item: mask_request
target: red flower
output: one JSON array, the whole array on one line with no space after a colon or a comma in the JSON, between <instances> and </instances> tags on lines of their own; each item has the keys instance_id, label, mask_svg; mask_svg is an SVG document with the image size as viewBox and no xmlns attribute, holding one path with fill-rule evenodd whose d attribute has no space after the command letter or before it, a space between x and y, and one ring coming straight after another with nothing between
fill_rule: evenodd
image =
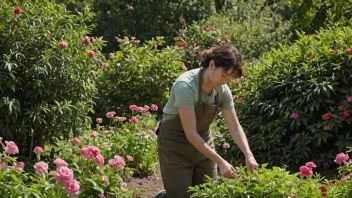
<instances>
[{"instance_id":1,"label":"red flower","mask_svg":"<svg viewBox=\"0 0 352 198\"><path fill-rule=\"evenodd\" d=\"M348 110L344 110L343 115L345 117L349 117L350 115L350 114Z\"/></svg>"},{"instance_id":2,"label":"red flower","mask_svg":"<svg viewBox=\"0 0 352 198\"><path fill-rule=\"evenodd\" d=\"M338 54L339 50L337 49L336 49L332 51L336 54Z\"/></svg>"},{"instance_id":3,"label":"red flower","mask_svg":"<svg viewBox=\"0 0 352 198\"><path fill-rule=\"evenodd\" d=\"M325 193L324 191L322 194L323 197L326 197L327 195L326 191Z\"/></svg>"},{"instance_id":4,"label":"red flower","mask_svg":"<svg viewBox=\"0 0 352 198\"><path fill-rule=\"evenodd\" d=\"M326 192L327 190L326 186L322 186L319 188L322 192Z\"/></svg>"},{"instance_id":5,"label":"red flower","mask_svg":"<svg viewBox=\"0 0 352 198\"><path fill-rule=\"evenodd\" d=\"M15 7L17 8L14 8L13 13L17 15L21 14L22 12L22 11L19 7Z\"/></svg>"},{"instance_id":6,"label":"red flower","mask_svg":"<svg viewBox=\"0 0 352 198\"><path fill-rule=\"evenodd\" d=\"M348 54L352 54L352 47L350 47L347 51Z\"/></svg>"},{"instance_id":7,"label":"red flower","mask_svg":"<svg viewBox=\"0 0 352 198\"><path fill-rule=\"evenodd\" d=\"M315 34L313 37L314 39L318 39L318 38Z\"/></svg>"},{"instance_id":8,"label":"red flower","mask_svg":"<svg viewBox=\"0 0 352 198\"><path fill-rule=\"evenodd\" d=\"M308 57L310 58L308 59L313 59L315 57L312 55Z\"/></svg>"},{"instance_id":9,"label":"red flower","mask_svg":"<svg viewBox=\"0 0 352 198\"><path fill-rule=\"evenodd\" d=\"M333 116L331 113L327 113L323 115L322 116L323 121L324 120L328 120L334 117Z\"/></svg>"}]
</instances>

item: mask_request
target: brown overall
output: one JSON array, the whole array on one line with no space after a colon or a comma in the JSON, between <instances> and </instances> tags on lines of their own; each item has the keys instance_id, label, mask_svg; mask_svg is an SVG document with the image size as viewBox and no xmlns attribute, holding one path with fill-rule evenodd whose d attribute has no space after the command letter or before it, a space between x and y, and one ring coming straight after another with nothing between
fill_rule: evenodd
<instances>
[{"instance_id":1,"label":"brown overall","mask_svg":"<svg viewBox=\"0 0 352 198\"><path fill-rule=\"evenodd\" d=\"M187 139L181 123L180 117L178 115L176 118L162 122L159 127L159 132L157 140L160 166L164 186L167 198L186 198L190 197L191 193L187 192L189 186L193 186L204 183L204 175L208 175L214 179L217 177L217 168L216 164L205 156L194 147ZM199 73L199 90L198 101L195 110L197 132L212 149L215 149L214 145L214 141L209 129L210 124L213 122L219 106L218 95L215 96L215 104L213 105L204 104L201 100L201 96L202 68Z\"/></svg>"}]
</instances>

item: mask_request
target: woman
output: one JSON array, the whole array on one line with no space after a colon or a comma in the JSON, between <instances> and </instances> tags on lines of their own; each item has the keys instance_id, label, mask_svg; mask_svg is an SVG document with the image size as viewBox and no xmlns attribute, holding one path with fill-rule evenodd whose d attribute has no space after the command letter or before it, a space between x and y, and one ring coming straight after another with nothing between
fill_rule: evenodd
<instances>
[{"instance_id":1,"label":"woman","mask_svg":"<svg viewBox=\"0 0 352 198\"><path fill-rule=\"evenodd\" d=\"M158 147L160 167L165 190L158 193L155 197L180 198L185 198L191 195L188 191L188 187L204 183L204 176L207 175L215 179L217 178L217 165L225 178L234 178L236 174L235 168L215 152L213 137L209 130L209 126L213 121L219 107L221 109L225 122L232 137L245 156L248 171L258 170L258 165L249 147L247 139L243 130L237 118L230 89L228 88L227 83L231 78L240 78L242 74L242 57L238 50L232 46L221 46L205 51L201 63L202 68L188 71L179 76L173 85L171 90L170 97L164 109L164 115L158 129Z\"/></svg>"}]
</instances>

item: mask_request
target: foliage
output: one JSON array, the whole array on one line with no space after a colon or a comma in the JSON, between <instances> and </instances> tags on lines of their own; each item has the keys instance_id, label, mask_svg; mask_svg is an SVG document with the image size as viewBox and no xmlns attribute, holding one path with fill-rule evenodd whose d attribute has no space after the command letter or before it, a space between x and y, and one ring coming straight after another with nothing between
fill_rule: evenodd
<instances>
[{"instance_id":1,"label":"foliage","mask_svg":"<svg viewBox=\"0 0 352 198\"><path fill-rule=\"evenodd\" d=\"M314 176L302 176L302 172L291 174L285 170L285 168L274 167L271 169L266 168L267 164L263 164L260 168L258 172L248 173L244 167L240 167L237 169L239 176L232 180L222 178L218 181L214 182L209 178L205 184L189 188L193 193L191 197L200 197L205 198L210 197L215 198L226 197L230 198L245 197L251 197L256 198L265 197L292 198L297 197L308 198L319 198L323 196L334 197L350 197L352 193L351 189L352 185L350 176L344 177L339 180L333 180L331 181L323 178L318 174L314 174ZM351 173L352 169L351 165L345 161L344 164L345 169L348 169L348 173Z\"/></svg>"},{"instance_id":2,"label":"foliage","mask_svg":"<svg viewBox=\"0 0 352 198\"><path fill-rule=\"evenodd\" d=\"M57 177L60 165L57 160L64 160L67 167L73 171L73 179L79 182L79 190L76 197L131 197L136 195L143 194L145 190L138 190L127 188L126 184L132 175L148 176L156 171L157 161L157 157L156 136L154 132L156 127L155 116L147 110L147 106L134 111L133 109L130 121L123 117L115 116L114 112L108 112L107 115L110 124L105 126L101 126L102 118L99 118L96 131L86 131L82 136L73 138L70 142L63 140L57 140L54 145L48 145L42 150L35 148L34 151L37 155L37 162L45 162L49 165L46 172L42 174L36 174L39 169L35 167L35 174L33 167L26 163L24 168L16 158L12 156L15 152L14 145L8 142L3 143L0 137L0 143L4 150L0 156L0 191L2 196L11 197L27 196L42 197L71 197L70 192L65 186L68 181L62 182ZM117 169L113 162L117 155L120 159ZM138 122L132 119L137 118ZM151 109L155 109L155 105Z\"/></svg>"},{"instance_id":3,"label":"foliage","mask_svg":"<svg viewBox=\"0 0 352 198\"><path fill-rule=\"evenodd\" d=\"M105 51L108 52L115 51L119 45L114 38L115 36L124 37L135 36L143 42L157 36L164 36L169 44L170 42L169 38L173 38L177 31L182 25L179 21L179 17L183 18L191 23L206 18L215 13L214 2L213 0L193 0L187 1L171 0L150 0L146 1L132 0L125 1L121 0L112 0L108 1L102 0L94 0L93 3L92 8L96 15L94 19L94 24L96 24L96 28L93 34L96 35L102 35L108 41L109 45Z\"/></svg>"},{"instance_id":4,"label":"foliage","mask_svg":"<svg viewBox=\"0 0 352 198\"><path fill-rule=\"evenodd\" d=\"M83 39L92 28L84 24L92 19L92 15L87 9L77 15L72 15L61 6L49 1L38 1L34 3L28 0L20 3L16 1L3 1L0 5L0 51L0 115L0 135L7 139L15 140L20 146L21 154L28 155L34 144L42 146L46 141L53 142L54 137L61 137L68 138L68 134L72 132L77 135L80 129L84 128L90 120L87 115L92 106L92 96L97 92L94 83L97 73L91 69L91 65L101 62L104 57L98 52L102 48L103 42L99 40L88 45L83 44ZM95 56L90 58L86 50L95 50ZM22 5L16 9L16 5Z\"/></svg>"},{"instance_id":5,"label":"foliage","mask_svg":"<svg viewBox=\"0 0 352 198\"><path fill-rule=\"evenodd\" d=\"M338 22L343 23L347 22L352 16L351 8L352 2L351 0L319 0L315 1L293 0L285 0L277 1L269 0L267 3L275 12L281 14L284 19L292 22L291 31L293 32L299 30L306 32L307 34L311 34L320 29L321 28L326 28L326 25L330 25Z\"/></svg>"},{"instance_id":6,"label":"foliage","mask_svg":"<svg viewBox=\"0 0 352 198\"><path fill-rule=\"evenodd\" d=\"M300 39L291 46L282 46L278 49L274 49L269 53L261 58L261 62L254 65L248 69L248 79L244 79L232 85L236 97L237 109L241 123L245 130L253 152L260 163L270 162L270 166L276 164L297 165L305 161L311 160L316 161L319 167L330 168L332 155L352 145L351 128L352 96L351 82L352 66L352 49L350 45L352 38L352 29L348 27L333 27L327 30L322 30L316 35L306 35L300 34Z\"/></svg>"},{"instance_id":7,"label":"foliage","mask_svg":"<svg viewBox=\"0 0 352 198\"><path fill-rule=\"evenodd\" d=\"M248 61L252 61L268 51L273 47L277 47L279 42L283 43L287 43L290 37L290 33L289 30L290 24L282 20L279 15L270 10L270 7L265 6L265 0L256 1L252 0L249 1L237 0L232 2L233 6L222 13L210 17L206 19L188 26L188 27L180 30L178 37L174 38L177 46L185 51L185 55L183 59L185 65L190 68L194 68L199 67L199 55L201 55L203 51L208 49L213 46L222 45L232 45L237 47Z\"/></svg>"},{"instance_id":8,"label":"foliage","mask_svg":"<svg viewBox=\"0 0 352 198\"><path fill-rule=\"evenodd\" d=\"M146 42L140 46L139 41L133 37L129 38L116 38L120 43L120 51L110 54L110 58L108 62L108 67L100 71L98 86L100 99L96 101L98 105L96 108L98 113L114 110L119 114L126 112L122 107L128 106L131 104L156 104L162 107L165 105L169 95L169 91L174 81L182 71L181 67L182 63L179 60L182 52L171 46L159 50L158 47L164 45L164 41L161 36Z\"/></svg>"}]
</instances>

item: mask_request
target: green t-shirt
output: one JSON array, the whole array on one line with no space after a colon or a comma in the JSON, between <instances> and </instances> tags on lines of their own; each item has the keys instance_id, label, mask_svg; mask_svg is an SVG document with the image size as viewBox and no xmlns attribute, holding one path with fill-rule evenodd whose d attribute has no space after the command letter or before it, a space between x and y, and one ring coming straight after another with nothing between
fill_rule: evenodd
<instances>
[{"instance_id":1,"label":"green t-shirt","mask_svg":"<svg viewBox=\"0 0 352 198\"><path fill-rule=\"evenodd\" d=\"M200 69L194 69L186 72L180 75L176 80L171 89L170 97L166 105L163 110L164 114L163 121L168 120L178 115L178 107L191 110L194 110L198 101L199 83L199 75ZM215 103L215 98L218 94L219 106L220 108L229 110L233 108L234 106L232 94L227 84L226 84L216 88L214 87L210 95L207 95L203 93L201 95L201 101L206 104L210 104L211 105Z\"/></svg>"}]
</instances>

